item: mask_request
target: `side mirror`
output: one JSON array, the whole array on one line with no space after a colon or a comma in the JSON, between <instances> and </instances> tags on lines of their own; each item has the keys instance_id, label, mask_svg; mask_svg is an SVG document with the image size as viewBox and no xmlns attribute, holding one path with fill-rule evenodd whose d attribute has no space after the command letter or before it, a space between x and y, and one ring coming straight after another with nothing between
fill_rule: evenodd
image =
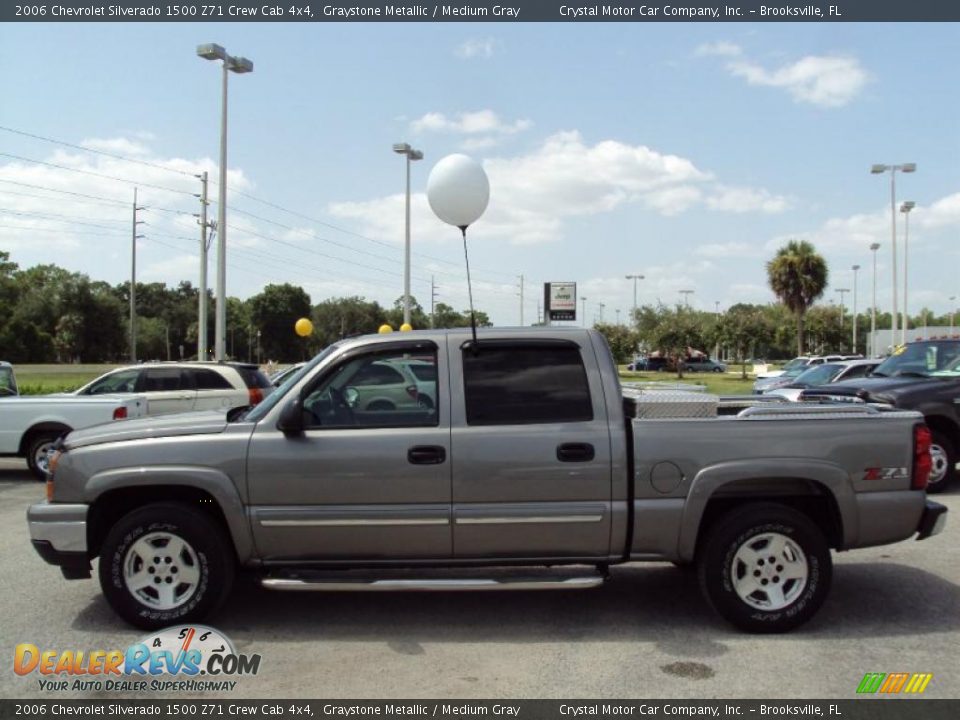
<instances>
[{"instance_id":1,"label":"side mirror","mask_svg":"<svg viewBox=\"0 0 960 720\"><path fill-rule=\"evenodd\" d=\"M352 408L356 406L359 396L359 391L354 387L347 387L344 392L344 398L348 406Z\"/></svg>"},{"instance_id":2,"label":"side mirror","mask_svg":"<svg viewBox=\"0 0 960 720\"><path fill-rule=\"evenodd\" d=\"M278 429L288 436L302 435L304 428L302 406L301 398L297 397L285 405L282 411L277 425Z\"/></svg>"}]
</instances>

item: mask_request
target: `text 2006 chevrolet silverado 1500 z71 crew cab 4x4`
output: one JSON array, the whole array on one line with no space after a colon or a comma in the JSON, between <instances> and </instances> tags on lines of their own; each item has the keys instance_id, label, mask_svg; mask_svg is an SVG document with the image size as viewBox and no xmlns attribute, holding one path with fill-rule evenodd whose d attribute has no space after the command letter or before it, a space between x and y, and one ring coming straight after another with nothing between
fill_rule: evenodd
<instances>
[{"instance_id":1,"label":"text 2006 chevrolet silverado 1500 z71 crew cab 4x4","mask_svg":"<svg viewBox=\"0 0 960 720\"><path fill-rule=\"evenodd\" d=\"M28 509L29 530L39 553L70 578L90 577L90 559L99 556L99 581L110 604L125 620L144 628L204 617L227 598L236 567L257 571L266 587L283 590L578 588L601 584L612 564L636 561L696 562L707 599L729 621L750 631L784 631L809 619L822 604L831 582L831 548L843 550L931 536L943 528L945 508L925 499L929 436L918 413L857 408L749 408L736 416L717 416L712 396L670 397L660 392L626 398L604 337L594 331L545 329L483 331L476 346L465 331L427 331L344 340L328 347L251 412L154 418L70 434L53 460L47 500ZM431 404L417 402L420 386L398 384L392 364L409 359L436 365ZM553 565L595 566L556 577ZM666 410L677 419L639 419L628 415L662 416ZM686 417L707 408L714 417ZM361 394L383 402L362 404Z\"/></svg>"}]
</instances>

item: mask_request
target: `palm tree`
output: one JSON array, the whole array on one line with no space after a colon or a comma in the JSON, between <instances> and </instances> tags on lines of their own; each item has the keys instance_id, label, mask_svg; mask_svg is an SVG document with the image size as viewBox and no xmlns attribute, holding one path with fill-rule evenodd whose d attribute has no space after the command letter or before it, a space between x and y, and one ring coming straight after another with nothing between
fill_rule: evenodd
<instances>
[{"instance_id":1,"label":"palm tree","mask_svg":"<svg viewBox=\"0 0 960 720\"><path fill-rule=\"evenodd\" d=\"M823 295L828 279L828 269L825 260L815 250L812 244L806 241L791 240L779 250L773 259L767 263L768 282L775 295L797 317L797 339L798 355L803 355L804 325L804 315L817 299Z\"/></svg>"}]
</instances>

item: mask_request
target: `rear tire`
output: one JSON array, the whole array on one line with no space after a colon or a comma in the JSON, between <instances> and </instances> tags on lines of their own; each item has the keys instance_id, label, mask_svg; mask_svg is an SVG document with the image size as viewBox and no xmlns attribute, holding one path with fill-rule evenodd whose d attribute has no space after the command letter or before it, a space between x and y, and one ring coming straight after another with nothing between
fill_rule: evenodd
<instances>
[{"instance_id":1,"label":"rear tire","mask_svg":"<svg viewBox=\"0 0 960 720\"><path fill-rule=\"evenodd\" d=\"M931 454L932 466L927 487L928 494L936 494L944 491L955 478L956 450L953 442L942 432L934 430L931 433Z\"/></svg>"},{"instance_id":2,"label":"rear tire","mask_svg":"<svg viewBox=\"0 0 960 720\"><path fill-rule=\"evenodd\" d=\"M47 478L47 472L49 457L55 443L64 433L45 432L37 435L31 439L28 445L26 458L29 470L39 482L45 482Z\"/></svg>"},{"instance_id":3,"label":"rear tire","mask_svg":"<svg viewBox=\"0 0 960 720\"><path fill-rule=\"evenodd\" d=\"M183 622L195 622L212 613L224 602L230 590L235 574L235 560L231 544L219 523L205 513L180 503L155 503L134 510L123 517L109 530L102 546L98 570L101 588L109 604L118 615L133 626L144 629L156 629Z\"/></svg>"},{"instance_id":4,"label":"rear tire","mask_svg":"<svg viewBox=\"0 0 960 720\"><path fill-rule=\"evenodd\" d=\"M730 623L745 631L759 633L776 633L789 631L812 618L825 601L831 583L832 565L830 550L821 530L805 515L788 507L772 503L756 503L731 512L709 530L700 547L698 566L701 589L713 608Z\"/></svg>"}]
</instances>

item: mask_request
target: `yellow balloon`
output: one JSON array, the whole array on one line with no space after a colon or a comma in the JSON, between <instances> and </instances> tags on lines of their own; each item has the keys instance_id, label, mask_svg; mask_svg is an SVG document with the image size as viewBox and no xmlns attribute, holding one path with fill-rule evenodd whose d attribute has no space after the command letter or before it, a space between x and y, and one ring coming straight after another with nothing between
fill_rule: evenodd
<instances>
[{"instance_id":1,"label":"yellow balloon","mask_svg":"<svg viewBox=\"0 0 960 720\"><path fill-rule=\"evenodd\" d=\"M297 335L301 337L306 337L312 334L313 330L313 323L307 318L301 318L296 321L294 328Z\"/></svg>"},{"instance_id":2,"label":"yellow balloon","mask_svg":"<svg viewBox=\"0 0 960 720\"><path fill-rule=\"evenodd\" d=\"M379 327L378 332L379 333L381 334L393 332L393 328L388 324L384 324Z\"/></svg>"},{"instance_id":3,"label":"yellow balloon","mask_svg":"<svg viewBox=\"0 0 960 720\"><path fill-rule=\"evenodd\" d=\"M406 332L411 331L413 330L413 326L408 323L404 323L400 326L399 330L402 332Z\"/></svg>"}]
</instances>

